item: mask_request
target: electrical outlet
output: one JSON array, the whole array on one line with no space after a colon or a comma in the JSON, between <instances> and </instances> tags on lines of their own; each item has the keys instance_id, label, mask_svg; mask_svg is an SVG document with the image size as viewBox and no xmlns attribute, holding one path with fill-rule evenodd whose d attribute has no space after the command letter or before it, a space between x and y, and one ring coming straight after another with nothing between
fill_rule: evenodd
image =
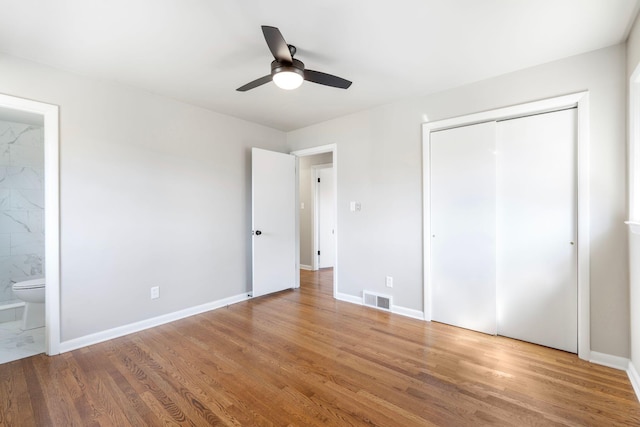
<instances>
[{"instance_id":1,"label":"electrical outlet","mask_svg":"<svg viewBox=\"0 0 640 427\"><path fill-rule=\"evenodd\" d=\"M150 295L151 299L155 299L159 298L159 286L155 286L150 288Z\"/></svg>"},{"instance_id":2,"label":"electrical outlet","mask_svg":"<svg viewBox=\"0 0 640 427\"><path fill-rule=\"evenodd\" d=\"M393 277L389 276L386 276L386 286L389 288L393 288Z\"/></svg>"}]
</instances>

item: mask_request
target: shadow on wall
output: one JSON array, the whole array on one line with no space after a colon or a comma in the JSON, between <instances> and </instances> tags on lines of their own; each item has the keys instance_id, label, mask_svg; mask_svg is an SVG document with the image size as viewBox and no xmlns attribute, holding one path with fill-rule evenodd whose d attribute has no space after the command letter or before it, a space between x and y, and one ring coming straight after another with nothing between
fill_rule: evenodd
<instances>
[{"instance_id":1,"label":"shadow on wall","mask_svg":"<svg viewBox=\"0 0 640 427\"><path fill-rule=\"evenodd\" d=\"M628 232L624 217L620 217L618 221L611 222L607 229L594 231L592 226L590 245L590 277L591 325L590 330L592 351L603 353L626 358L630 357L630 321L625 321L621 330L619 319L630 319L629 295L628 290L618 289L612 289L611 285L629 283L629 269L628 256L619 256L624 250L620 244L627 241ZM611 307L615 307L616 316L611 316Z\"/></svg>"}]
</instances>

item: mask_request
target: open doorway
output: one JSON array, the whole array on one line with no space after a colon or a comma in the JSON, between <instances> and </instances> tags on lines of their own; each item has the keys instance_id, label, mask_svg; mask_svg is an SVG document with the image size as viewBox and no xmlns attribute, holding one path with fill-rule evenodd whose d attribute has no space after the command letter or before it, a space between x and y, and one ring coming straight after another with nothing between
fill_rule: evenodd
<instances>
[{"instance_id":1,"label":"open doorway","mask_svg":"<svg viewBox=\"0 0 640 427\"><path fill-rule=\"evenodd\" d=\"M297 240L298 248L298 263L302 276L300 284L304 285L309 282L304 278L311 272L322 275L324 284L328 283L326 278L331 278L331 287L333 296L337 295L337 238L337 155L335 145L328 145L297 151L291 153L298 157L298 202L297 206L298 226Z\"/></svg>"},{"instance_id":2,"label":"open doorway","mask_svg":"<svg viewBox=\"0 0 640 427\"><path fill-rule=\"evenodd\" d=\"M299 158L299 177L298 181L299 191L300 268L314 271L320 268L333 267L334 261L332 244L334 239L333 215L335 210L333 206L333 169L332 152L306 156Z\"/></svg>"},{"instance_id":3,"label":"open doorway","mask_svg":"<svg viewBox=\"0 0 640 427\"><path fill-rule=\"evenodd\" d=\"M4 332L12 334L15 323L15 336L2 341L8 345L0 349L3 362L43 352L51 355L59 353L60 334L59 313L59 257L59 183L58 106L0 94L0 151L2 155L0 159L0 205L2 209L3 225L0 235L0 277L4 299L0 313L5 326ZM15 349L8 348L10 343Z\"/></svg>"}]
</instances>

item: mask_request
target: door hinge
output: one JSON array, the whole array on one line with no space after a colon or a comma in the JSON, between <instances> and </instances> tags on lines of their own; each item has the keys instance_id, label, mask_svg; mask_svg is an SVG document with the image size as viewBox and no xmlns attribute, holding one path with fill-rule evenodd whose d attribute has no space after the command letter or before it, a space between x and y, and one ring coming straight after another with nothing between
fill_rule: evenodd
<instances>
[{"instance_id":1,"label":"door hinge","mask_svg":"<svg viewBox=\"0 0 640 427\"><path fill-rule=\"evenodd\" d=\"M318 249L317 253L318 257L320 255L320 251Z\"/></svg>"},{"instance_id":2,"label":"door hinge","mask_svg":"<svg viewBox=\"0 0 640 427\"><path fill-rule=\"evenodd\" d=\"M320 183L321 182L320 178L317 178L317 182Z\"/></svg>"}]
</instances>

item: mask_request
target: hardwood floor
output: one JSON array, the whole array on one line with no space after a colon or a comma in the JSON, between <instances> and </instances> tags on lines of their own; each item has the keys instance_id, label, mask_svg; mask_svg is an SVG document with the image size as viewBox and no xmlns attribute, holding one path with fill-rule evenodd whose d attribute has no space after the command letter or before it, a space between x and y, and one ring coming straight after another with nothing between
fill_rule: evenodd
<instances>
[{"instance_id":1,"label":"hardwood floor","mask_svg":"<svg viewBox=\"0 0 640 427\"><path fill-rule=\"evenodd\" d=\"M333 425L420 426L508 425L513 426L536 425L640 425L640 407L625 372L583 362L574 355L501 337L489 336L437 323L429 323L333 300L330 270L302 273L301 288L245 302L54 357L40 355L0 366L0 424L20 426L234 425L239 426L270 425L320 426Z\"/></svg>"}]
</instances>

